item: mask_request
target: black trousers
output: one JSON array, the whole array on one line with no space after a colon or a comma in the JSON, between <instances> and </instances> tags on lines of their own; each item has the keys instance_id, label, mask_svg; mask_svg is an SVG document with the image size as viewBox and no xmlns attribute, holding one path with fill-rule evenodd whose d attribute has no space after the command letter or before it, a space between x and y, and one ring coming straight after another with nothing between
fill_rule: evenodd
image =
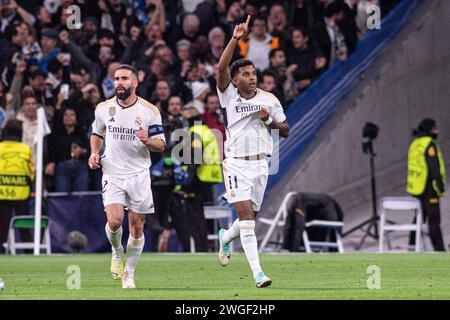
<instances>
[{"instance_id":1,"label":"black trousers","mask_svg":"<svg viewBox=\"0 0 450 320\"><path fill-rule=\"evenodd\" d=\"M175 230L178 238L182 246L183 252L190 252L190 237L191 233L190 228L190 222L187 216L186 200L183 193L175 193L172 198L170 210L171 223Z\"/></svg>"},{"instance_id":2,"label":"black trousers","mask_svg":"<svg viewBox=\"0 0 450 320\"><path fill-rule=\"evenodd\" d=\"M159 237L164 230L170 228L169 223L169 212L170 210L174 185L168 185L166 186L152 186L152 191L155 209L155 214L147 215L146 224L149 229L150 233L150 251L154 252L158 251L158 241Z\"/></svg>"},{"instance_id":3,"label":"black trousers","mask_svg":"<svg viewBox=\"0 0 450 320\"><path fill-rule=\"evenodd\" d=\"M194 238L196 252L208 252L208 247L207 232L208 234L207 224L206 220L204 216L204 209L205 197L208 193L208 187L199 186L194 189L194 193L189 193L186 202L186 213L189 224L190 236Z\"/></svg>"},{"instance_id":4,"label":"black trousers","mask_svg":"<svg viewBox=\"0 0 450 320\"><path fill-rule=\"evenodd\" d=\"M440 221L441 217L440 212L440 206L439 197L434 195L425 195L417 197L421 201L421 205L423 214L423 224L428 220L428 225L430 238L434 249L434 251L446 251L440 226ZM414 246L415 242L416 233L411 231L409 239L409 244ZM413 223L416 223L416 218L414 218Z\"/></svg>"},{"instance_id":5,"label":"black trousers","mask_svg":"<svg viewBox=\"0 0 450 320\"><path fill-rule=\"evenodd\" d=\"M29 200L24 200L22 201L0 201L0 252L4 254L4 249L3 245L7 240L10 223L14 211L15 216L22 215L29 215ZM20 233L21 241L26 242L32 242L32 236L30 230L26 229L20 229ZM33 252L30 250L25 250L25 252L29 253Z\"/></svg>"},{"instance_id":6,"label":"black trousers","mask_svg":"<svg viewBox=\"0 0 450 320\"><path fill-rule=\"evenodd\" d=\"M190 237L194 239L196 252L208 252L207 227L206 219L204 217L204 209L205 195L209 194L208 190L212 187L208 185L204 186L196 185L183 192L175 193L174 192L171 198L169 209L171 220L171 225L175 228L178 238L180 241L183 248L183 252L190 252Z\"/></svg>"}]
</instances>

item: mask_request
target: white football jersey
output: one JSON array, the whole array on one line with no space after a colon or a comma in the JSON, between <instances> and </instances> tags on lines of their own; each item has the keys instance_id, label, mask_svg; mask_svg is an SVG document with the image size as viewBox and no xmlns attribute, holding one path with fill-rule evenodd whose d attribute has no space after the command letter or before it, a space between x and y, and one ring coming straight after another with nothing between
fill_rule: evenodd
<instances>
[{"instance_id":1,"label":"white football jersey","mask_svg":"<svg viewBox=\"0 0 450 320\"><path fill-rule=\"evenodd\" d=\"M273 148L273 142L269 130L259 116L258 111L264 107L268 110L272 118L277 122L284 122L286 118L279 100L271 93L258 89L256 95L252 98L248 100L240 96L236 87L231 82L223 93L217 88L218 95L223 112L226 129L226 140L224 144L225 157L233 157L254 156L262 153L271 156Z\"/></svg>"},{"instance_id":2,"label":"white football jersey","mask_svg":"<svg viewBox=\"0 0 450 320\"><path fill-rule=\"evenodd\" d=\"M104 154L100 157L100 162L104 174L113 175L132 175L149 169L151 165L150 153L147 147L137 138L137 133L140 127L148 131L149 137L153 139L161 139L165 141L161 118L158 108L140 97L139 96L134 104L128 107L122 107L118 102L115 96L97 105L95 112L95 119L93 125L93 134L104 138L106 146Z\"/></svg>"}]
</instances>

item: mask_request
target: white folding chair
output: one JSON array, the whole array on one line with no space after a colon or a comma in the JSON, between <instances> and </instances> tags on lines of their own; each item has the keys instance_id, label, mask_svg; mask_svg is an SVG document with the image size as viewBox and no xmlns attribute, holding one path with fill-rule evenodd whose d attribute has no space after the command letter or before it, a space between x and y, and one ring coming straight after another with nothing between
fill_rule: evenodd
<instances>
[{"instance_id":1,"label":"white folding chair","mask_svg":"<svg viewBox=\"0 0 450 320\"><path fill-rule=\"evenodd\" d=\"M17 242L15 236L15 229L34 229L35 220L34 216L29 216L23 215L13 217L10 222L10 226L8 234L8 240L5 247L6 249L6 253L10 253L15 256L17 249L34 249L34 242ZM49 228L50 222L49 218L44 215L41 219L41 227L44 228L44 236L39 248L45 250L47 254L51 254L51 249L50 232Z\"/></svg>"},{"instance_id":2,"label":"white folding chair","mask_svg":"<svg viewBox=\"0 0 450 320\"><path fill-rule=\"evenodd\" d=\"M343 222L336 221L318 220L313 220L305 223L305 229L303 232L303 240L306 252L308 253L312 253L312 247L321 247L322 249L329 248L337 248L339 253L343 253L344 249L342 241L340 232L344 226ZM324 228L327 232L325 241L309 241L308 230L310 228ZM335 242L331 241L330 237L333 230L335 237Z\"/></svg>"},{"instance_id":3,"label":"white folding chair","mask_svg":"<svg viewBox=\"0 0 450 320\"><path fill-rule=\"evenodd\" d=\"M292 197L299 192L289 192L284 198L274 218L270 218L258 217L258 222L265 224L270 226L262 241L259 247L259 251L262 252L269 242L276 228L279 227L276 235L276 239L274 243L277 245L277 249L281 248L283 233L283 228L285 224L287 218L288 210L288 206L290 202Z\"/></svg>"},{"instance_id":4,"label":"white folding chair","mask_svg":"<svg viewBox=\"0 0 450 320\"><path fill-rule=\"evenodd\" d=\"M389 233L396 232L412 231L416 233L415 246L415 251L420 253L421 249L420 245L423 234L422 210L420 201L416 198L412 197L384 197L380 199L380 219L379 228L380 232L379 241L379 252L384 252L384 243L385 237L389 242ZM388 213L394 211L413 211L416 218L416 223L402 224L398 223L392 224L388 224L386 221Z\"/></svg>"},{"instance_id":5,"label":"white folding chair","mask_svg":"<svg viewBox=\"0 0 450 320\"><path fill-rule=\"evenodd\" d=\"M207 235L207 239L215 241L215 248L218 249L218 242L219 238L217 233L220 228L229 229L233 223L232 214L232 210L226 207L222 206L204 206L204 215L206 220L213 220L214 226L214 233ZM193 238L194 237L190 237L190 241L191 253L195 253L195 242Z\"/></svg>"}]
</instances>

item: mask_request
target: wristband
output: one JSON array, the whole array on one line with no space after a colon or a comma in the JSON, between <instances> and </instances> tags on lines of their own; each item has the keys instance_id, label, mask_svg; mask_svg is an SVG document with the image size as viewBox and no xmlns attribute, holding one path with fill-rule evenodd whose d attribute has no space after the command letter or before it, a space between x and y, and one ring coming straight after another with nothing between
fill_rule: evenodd
<instances>
[{"instance_id":1,"label":"wristband","mask_svg":"<svg viewBox=\"0 0 450 320\"><path fill-rule=\"evenodd\" d=\"M266 126L269 126L273 121L273 119L270 115L269 118L265 121L264 122Z\"/></svg>"},{"instance_id":2,"label":"wristband","mask_svg":"<svg viewBox=\"0 0 450 320\"><path fill-rule=\"evenodd\" d=\"M232 37L238 41L241 39L235 36Z\"/></svg>"}]
</instances>

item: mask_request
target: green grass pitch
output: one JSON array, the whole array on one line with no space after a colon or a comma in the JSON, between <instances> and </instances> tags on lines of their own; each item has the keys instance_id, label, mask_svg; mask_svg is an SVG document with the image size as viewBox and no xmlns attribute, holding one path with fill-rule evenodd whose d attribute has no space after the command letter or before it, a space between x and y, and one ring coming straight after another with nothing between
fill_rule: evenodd
<instances>
[{"instance_id":1,"label":"green grass pitch","mask_svg":"<svg viewBox=\"0 0 450 320\"><path fill-rule=\"evenodd\" d=\"M445 253L421 254L261 254L261 263L266 274L273 279L272 287L256 289L245 256L241 253L234 254L228 267L220 267L216 254L155 254L147 253L142 256L137 268L135 277L137 290L121 290L121 281L111 280L109 270L110 254L100 254L40 256L0 256L0 276L5 284L5 289L0 292L0 299L110 299L221 300L332 299L450 299L450 255ZM81 290L67 290L68 268L72 265L79 266L81 273ZM381 273L381 289L367 289L367 282L371 274L367 273L367 268L372 265L379 266Z\"/></svg>"}]
</instances>

